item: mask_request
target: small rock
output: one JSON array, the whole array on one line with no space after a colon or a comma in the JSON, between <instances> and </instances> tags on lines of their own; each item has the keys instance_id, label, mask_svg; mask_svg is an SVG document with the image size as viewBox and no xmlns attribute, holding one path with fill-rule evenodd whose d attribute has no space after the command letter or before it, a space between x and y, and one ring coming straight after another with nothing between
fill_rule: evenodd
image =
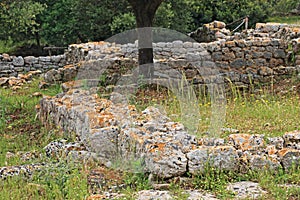
<instances>
[{"instance_id":1,"label":"small rock","mask_svg":"<svg viewBox=\"0 0 300 200\"><path fill-rule=\"evenodd\" d=\"M204 192L196 190L187 190L189 191L184 191L190 196L186 199L189 200L218 200L214 195Z\"/></svg>"},{"instance_id":2,"label":"small rock","mask_svg":"<svg viewBox=\"0 0 300 200\"><path fill-rule=\"evenodd\" d=\"M42 97L43 95L43 94L39 92L36 92L31 95L34 97Z\"/></svg>"},{"instance_id":3,"label":"small rock","mask_svg":"<svg viewBox=\"0 0 300 200\"><path fill-rule=\"evenodd\" d=\"M241 199L246 198L257 199L261 197L265 194L268 193L262 189L259 185L258 183L247 181L241 181L243 182L238 182L230 184L227 186L227 190L231 191L235 193L236 193L236 199Z\"/></svg>"},{"instance_id":4,"label":"small rock","mask_svg":"<svg viewBox=\"0 0 300 200\"><path fill-rule=\"evenodd\" d=\"M153 189L158 190L168 190L170 188L170 184L152 184Z\"/></svg>"},{"instance_id":5,"label":"small rock","mask_svg":"<svg viewBox=\"0 0 300 200\"><path fill-rule=\"evenodd\" d=\"M14 91L21 89L21 87L19 86L13 86L12 89Z\"/></svg>"},{"instance_id":6,"label":"small rock","mask_svg":"<svg viewBox=\"0 0 300 200\"><path fill-rule=\"evenodd\" d=\"M8 84L9 78L3 77L1 78L0 79L0 86L3 86Z\"/></svg>"},{"instance_id":7,"label":"small rock","mask_svg":"<svg viewBox=\"0 0 300 200\"><path fill-rule=\"evenodd\" d=\"M169 191L150 190L143 190L139 192L138 191L138 195L137 200L171 200L174 198L170 195Z\"/></svg>"},{"instance_id":8,"label":"small rock","mask_svg":"<svg viewBox=\"0 0 300 200\"><path fill-rule=\"evenodd\" d=\"M3 54L2 55L2 60L8 62L10 62L12 60L10 56L8 56L10 55L5 53Z\"/></svg>"},{"instance_id":9,"label":"small rock","mask_svg":"<svg viewBox=\"0 0 300 200\"><path fill-rule=\"evenodd\" d=\"M38 85L39 89L44 89L50 86L50 84L46 83L48 82L42 81L38 83L40 84Z\"/></svg>"}]
</instances>

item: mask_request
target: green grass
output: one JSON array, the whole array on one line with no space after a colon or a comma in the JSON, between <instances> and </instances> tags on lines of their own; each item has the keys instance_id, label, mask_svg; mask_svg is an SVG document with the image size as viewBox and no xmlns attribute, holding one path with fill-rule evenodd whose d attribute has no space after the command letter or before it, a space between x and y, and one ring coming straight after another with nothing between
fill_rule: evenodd
<instances>
[{"instance_id":1,"label":"green grass","mask_svg":"<svg viewBox=\"0 0 300 200\"><path fill-rule=\"evenodd\" d=\"M300 16L283 16L285 17L279 16L273 16L275 17L271 17L266 21L270 22L283 23L289 24L293 24L300 25Z\"/></svg>"},{"instance_id":2,"label":"green grass","mask_svg":"<svg viewBox=\"0 0 300 200\"><path fill-rule=\"evenodd\" d=\"M19 151L32 151L43 152L43 147L53 140L60 138L64 136L54 128L44 128L36 116L35 106L39 103L41 97L32 97L33 92L40 92L46 95L54 95L61 91L58 85L52 86L46 90L39 90L38 85L40 80L36 78L30 84L22 86L22 89L16 91L0 88L0 166L11 166L31 163L50 162L58 161L44 158L37 158L28 161L24 161L18 158L6 159L6 152L16 153ZM12 199L83 199L88 195L87 180L87 169L81 165L66 164L64 161L56 163L55 168L46 168L36 173L30 178L22 176L11 177L4 181L0 179L1 200Z\"/></svg>"}]
</instances>

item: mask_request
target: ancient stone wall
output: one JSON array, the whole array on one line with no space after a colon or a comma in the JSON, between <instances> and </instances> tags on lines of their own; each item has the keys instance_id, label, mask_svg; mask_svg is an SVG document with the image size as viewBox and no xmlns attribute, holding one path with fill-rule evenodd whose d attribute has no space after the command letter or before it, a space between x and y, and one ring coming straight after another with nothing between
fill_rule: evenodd
<instances>
[{"instance_id":1,"label":"ancient stone wall","mask_svg":"<svg viewBox=\"0 0 300 200\"><path fill-rule=\"evenodd\" d=\"M247 87L252 83L269 83L300 72L300 68L299 43L300 32L299 28L280 24L266 24L258 23L255 29L248 30L247 32L237 33L230 35L224 35L215 41L208 43L184 42L179 40L171 42L163 42L153 43L155 63L167 63L179 71L183 71L188 79L195 84L203 84L203 76L195 66L195 61L207 61L211 62L207 66L216 66L218 73L227 78L237 85ZM15 76L21 73L31 70L51 71L47 77L50 82L62 82L67 81L75 77L79 69L83 65L79 62L85 62L95 60L101 60L113 63L105 74L108 80L114 80L112 83L123 73L137 65L136 62L138 51L138 47L137 42L133 44L119 44L104 42L93 42L82 44L74 44L69 46L64 55L48 57L10 57L4 54L0 58L0 77ZM67 63L67 67L61 68Z\"/></svg>"},{"instance_id":2,"label":"ancient stone wall","mask_svg":"<svg viewBox=\"0 0 300 200\"><path fill-rule=\"evenodd\" d=\"M43 72L45 72L51 69L57 69L63 67L65 64L65 55L49 56L38 57L30 56L25 57L19 56L10 56L7 54L3 54L1 55L0 56L0 77L17 77L19 73L23 74L30 71L34 71L39 70Z\"/></svg>"}]
</instances>

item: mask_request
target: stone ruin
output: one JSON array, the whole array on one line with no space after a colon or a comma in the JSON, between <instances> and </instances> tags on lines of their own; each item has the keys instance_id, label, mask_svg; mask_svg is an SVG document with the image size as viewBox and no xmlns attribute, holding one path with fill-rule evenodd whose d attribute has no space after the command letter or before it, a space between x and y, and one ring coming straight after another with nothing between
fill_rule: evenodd
<instances>
[{"instance_id":1,"label":"stone ruin","mask_svg":"<svg viewBox=\"0 0 300 200\"><path fill-rule=\"evenodd\" d=\"M123 162L124 166L130 168L136 167L140 170L164 179L190 174L202 173L207 165L227 171L245 172L249 170L276 170L280 168L288 170L294 165L299 166L300 162L300 131L287 132L281 137L266 138L263 134L242 134L234 133L225 138L198 138L187 131L183 124L171 121L167 116L154 107L150 107L139 113L135 106L127 104L118 93L111 93L111 99L105 99L98 97L96 88L85 89L81 81L71 81L81 73L89 70L92 65L103 66L108 84L114 84L131 69L137 65L137 43L131 44L118 44L106 42L91 43L70 45L64 55L53 58L24 58L24 62L18 57L2 56L0 64L0 86L10 86L8 75L22 76L25 71L40 70L44 72L45 84L62 83L64 92L53 97L43 97L37 108L38 115L42 122L46 124L53 123L63 131L76 134L78 145L67 144L63 142L50 144L46 148L47 156L56 155L58 151L64 151L70 156L77 159L95 159L100 163L110 167L117 162ZM194 68L195 60L201 58L202 63L200 67L206 69L212 66L217 67L222 77L227 78L233 83L245 87L249 87L251 83L268 83L272 80L278 80L300 73L300 28L281 24L257 24L255 29L232 35L226 30L223 23L215 22L204 27L215 36L206 40L216 40L208 43L202 43L187 41L160 42L154 44L155 63L166 63L178 71L183 71L188 81L195 85L205 84L205 76L210 76ZM195 32L193 37L197 37L200 32ZM18 59L17 68L13 61Z\"/></svg>"},{"instance_id":2,"label":"stone ruin","mask_svg":"<svg viewBox=\"0 0 300 200\"><path fill-rule=\"evenodd\" d=\"M67 92L54 97L46 97L42 99L38 111L40 118L43 122L53 121L57 125L64 131L76 133L88 151L95 152L109 162L115 162L118 157L124 162L129 159L132 162L141 161L141 169L151 173L161 178L169 178L183 175L187 173L196 174L204 170L207 164L223 170L237 171L258 170L262 169L275 170L282 167L287 170L294 164L299 165L300 161L300 131L289 132L280 137L269 138L265 139L264 135L238 134L231 134L226 139L216 138L197 138L187 132L181 123L173 122L155 107L149 107L140 113L136 110L135 106L126 104L122 102L113 103L114 98L118 98L118 94L112 94L112 100L102 99L96 94L91 91L79 89L71 89Z\"/></svg>"},{"instance_id":3,"label":"stone ruin","mask_svg":"<svg viewBox=\"0 0 300 200\"><path fill-rule=\"evenodd\" d=\"M40 117L43 122L52 121L64 131L76 133L88 150L99 154L109 162L118 157L124 160L132 159L141 161L144 170L162 178L170 178L188 173L195 174L204 169L207 163L215 167L226 170L241 171L248 169L270 169L275 170L279 168L289 169L293 163L299 166L300 152L300 131L285 133L282 137L266 138L262 135L232 134L227 138L198 138L188 133L186 129L182 124L173 122L156 108L150 107L140 113L137 112L134 106L122 102L114 102L114 97L121 94L113 94L111 100L100 99L92 90L85 90L81 87L74 87L76 82L63 83L64 93L54 97L46 97L42 99L38 111ZM188 80L193 80L193 83L205 83L202 76L192 66L194 60L198 57L202 58L204 68L214 62L224 76L228 76L235 83L250 84L249 75L257 82L269 82L271 77L275 79L294 73L299 73L298 52L300 29L279 24L257 24L256 29L218 39L210 43L198 43L177 41L166 43L154 43L155 61L171 63L172 68L184 71ZM121 45L104 42L75 45L71 45L65 55L66 63L76 63L61 69L54 69L45 74L45 80L49 82L63 82L79 72L80 70L90 72L91 62L106 69L109 79L113 82L122 76L120 65L127 69L137 64L137 43ZM288 56L291 52L295 54L296 58L292 63L288 63ZM214 28L225 29L225 24L214 22ZM89 77L93 72L85 76Z\"/></svg>"}]
</instances>

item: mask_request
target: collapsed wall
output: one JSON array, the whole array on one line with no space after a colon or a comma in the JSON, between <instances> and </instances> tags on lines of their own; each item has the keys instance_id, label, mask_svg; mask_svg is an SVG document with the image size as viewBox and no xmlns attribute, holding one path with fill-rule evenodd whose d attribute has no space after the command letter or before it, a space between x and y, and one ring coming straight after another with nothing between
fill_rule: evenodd
<instances>
[{"instance_id":1,"label":"collapsed wall","mask_svg":"<svg viewBox=\"0 0 300 200\"><path fill-rule=\"evenodd\" d=\"M149 107L142 112L138 112L135 107L126 103L121 95L116 93L112 94L111 100L103 99L99 98L93 91L93 89L88 90L80 89L70 89L68 92L60 94L55 97L44 97L41 101L39 109L39 117L45 123L53 122L64 131L75 133L79 139L85 146L88 151L96 153L108 159L113 163L122 163L121 165L132 170L140 170L151 173L162 178L169 178L182 175L188 173L195 174L203 172L208 166L227 171L246 172L249 170L276 170L280 168L288 170L294 165L300 166L300 131L286 133L281 137L274 137L265 139L264 135L256 134L231 134L226 139L216 138L196 138L195 136L188 134L185 128L182 124L172 121L155 107Z\"/></svg>"}]
</instances>

